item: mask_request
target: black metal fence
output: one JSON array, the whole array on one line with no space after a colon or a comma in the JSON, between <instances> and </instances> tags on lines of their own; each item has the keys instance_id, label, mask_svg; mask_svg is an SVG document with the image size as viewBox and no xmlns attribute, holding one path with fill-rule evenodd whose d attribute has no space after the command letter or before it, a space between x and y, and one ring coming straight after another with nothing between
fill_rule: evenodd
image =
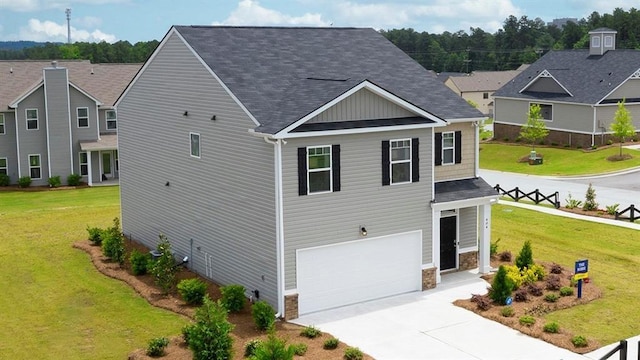
<instances>
[{"instance_id":1,"label":"black metal fence","mask_svg":"<svg viewBox=\"0 0 640 360\"><path fill-rule=\"evenodd\" d=\"M618 220L628 220L631 222L636 222L634 221L640 219L640 210L635 208L633 204L631 205L625 209L620 211L616 211L615 215L615 219ZM628 212L629 216L625 216Z\"/></svg>"},{"instance_id":2,"label":"black metal fence","mask_svg":"<svg viewBox=\"0 0 640 360\"><path fill-rule=\"evenodd\" d=\"M627 360L627 341L625 340L621 340L619 344L614 348L602 357L601 356L600 360L606 360L610 358L617 352L619 352L619 360ZM639 351L638 359L640 360L640 353ZM640 341L639 343L639 350L640 348Z\"/></svg>"},{"instance_id":3,"label":"black metal fence","mask_svg":"<svg viewBox=\"0 0 640 360\"><path fill-rule=\"evenodd\" d=\"M550 195L544 195L537 189L531 192L527 193L521 190L517 187L511 190L502 189L498 183L494 188L501 195L507 196L517 202L521 199L527 199L537 204L544 202L547 202L554 206L556 209L560 208L559 192L556 192Z\"/></svg>"}]
</instances>

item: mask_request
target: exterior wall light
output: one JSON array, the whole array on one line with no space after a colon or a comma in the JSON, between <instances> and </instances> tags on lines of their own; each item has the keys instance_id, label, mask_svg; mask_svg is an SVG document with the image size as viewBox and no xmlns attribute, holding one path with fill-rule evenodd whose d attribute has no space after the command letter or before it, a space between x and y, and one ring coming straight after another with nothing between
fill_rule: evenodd
<instances>
[{"instance_id":1,"label":"exterior wall light","mask_svg":"<svg viewBox=\"0 0 640 360\"><path fill-rule=\"evenodd\" d=\"M360 230L360 235L364 237L367 236L368 232L367 234L367 228L366 230L365 226L361 226L359 230Z\"/></svg>"}]
</instances>

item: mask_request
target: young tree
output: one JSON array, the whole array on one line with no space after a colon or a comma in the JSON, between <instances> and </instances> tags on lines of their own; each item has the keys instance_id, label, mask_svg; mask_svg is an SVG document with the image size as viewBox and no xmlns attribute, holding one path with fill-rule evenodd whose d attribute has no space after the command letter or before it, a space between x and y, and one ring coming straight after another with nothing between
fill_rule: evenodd
<instances>
[{"instance_id":1,"label":"young tree","mask_svg":"<svg viewBox=\"0 0 640 360\"><path fill-rule=\"evenodd\" d=\"M157 246L156 251L161 254L160 257L153 262L151 268L151 272L154 276L155 282L161 289L165 295L168 294L171 289L174 285L176 280L175 278L177 270L171 249L171 246L165 234L159 234L159 243Z\"/></svg>"},{"instance_id":2,"label":"young tree","mask_svg":"<svg viewBox=\"0 0 640 360\"><path fill-rule=\"evenodd\" d=\"M202 306L195 311L195 324L189 325L182 331L186 334L188 347L193 351L193 359L198 360L206 360L213 359L225 360L233 358L233 339L230 334L234 327L228 320L228 312L220 302L211 300L208 295L205 295Z\"/></svg>"},{"instance_id":3,"label":"young tree","mask_svg":"<svg viewBox=\"0 0 640 360\"><path fill-rule=\"evenodd\" d=\"M535 142L545 138L549 132L542 118L541 112L541 108L539 104L532 104L529 109L528 116L526 124L522 126L520 133L520 137L530 142L531 142L533 152L535 149Z\"/></svg>"},{"instance_id":4,"label":"young tree","mask_svg":"<svg viewBox=\"0 0 640 360\"><path fill-rule=\"evenodd\" d=\"M585 195L585 201L583 206L583 210L588 211L597 210L598 204L595 199L596 197L596 193L591 183L589 183L589 185Z\"/></svg>"},{"instance_id":5,"label":"young tree","mask_svg":"<svg viewBox=\"0 0 640 360\"><path fill-rule=\"evenodd\" d=\"M533 255L530 240L526 240L523 245L515 261L516 266L521 270L525 268L530 268L533 263Z\"/></svg>"},{"instance_id":6,"label":"young tree","mask_svg":"<svg viewBox=\"0 0 640 360\"><path fill-rule=\"evenodd\" d=\"M613 121L610 126L610 130L613 132L616 137L620 139L620 149L619 156L622 157L622 145L625 141L625 139L634 135L635 133L635 129L632 122L632 117L630 113L626 108L624 99L620 102L618 102L618 108L615 113Z\"/></svg>"},{"instance_id":7,"label":"young tree","mask_svg":"<svg viewBox=\"0 0 640 360\"><path fill-rule=\"evenodd\" d=\"M514 286L512 282L508 279L507 275L507 271L504 265L501 265L498 270L493 280L489 293L489 297L497 304L504 305L507 299L511 294Z\"/></svg>"}]
</instances>

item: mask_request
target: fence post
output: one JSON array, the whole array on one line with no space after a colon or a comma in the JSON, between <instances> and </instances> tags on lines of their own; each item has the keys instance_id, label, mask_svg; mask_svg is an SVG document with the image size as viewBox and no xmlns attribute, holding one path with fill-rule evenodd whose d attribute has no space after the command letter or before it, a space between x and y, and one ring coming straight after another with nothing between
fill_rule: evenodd
<instances>
[{"instance_id":1,"label":"fence post","mask_svg":"<svg viewBox=\"0 0 640 360\"><path fill-rule=\"evenodd\" d=\"M515 190L515 201L518 202L520 198L519 194L520 192L519 187L516 187Z\"/></svg>"},{"instance_id":2,"label":"fence post","mask_svg":"<svg viewBox=\"0 0 640 360\"><path fill-rule=\"evenodd\" d=\"M555 197L555 201L554 205L556 209L559 209L560 208L559 193L557 190L554 195Z\"/></svg>"},{"instance_id":3,"label":"fence post","mask_svg":"<svg viewBox=\"0 0 640 360\"><path fill-rule=\"evenodd\" d=\"M635 206L632 204L630 207L630 221L633 222L635 221Z\"/></svg>"},{"instance_id":4,"label":"fence post","mask_svg":"<svg viewBox=\"0 0 640 360\"><path fill-rule=\"evenodd\" d=\"M536 205L539 204L539 189L535 189L535 201Z\"/></svg>"},{"instance_id":5,"label":"fence post","mask_svg":"<svg viewBox=\"0 0 640 360\"><path fill-rule=\"evenodd\" d=\"M627 340L621 340L620 343L620 348L619 359L622 360L627 360Z\"/></svg>"}]
</instances>

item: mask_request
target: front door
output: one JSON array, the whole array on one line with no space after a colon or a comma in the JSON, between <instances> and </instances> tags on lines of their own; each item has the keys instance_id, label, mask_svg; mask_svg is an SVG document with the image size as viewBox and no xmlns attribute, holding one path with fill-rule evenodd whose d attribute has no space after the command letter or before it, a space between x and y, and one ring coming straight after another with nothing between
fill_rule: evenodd
<instances>
[{"instance_id":1,"label":"front door","mask_svg":"<svg viewBox=\"0 0 640 360\"><path fill-rule=\"evenodd\" d=\"M103 152L102 155L102 166L103 170L102 172L105 177L110 178L112 177L111 162L111 152Z\"/></svg>"},{"instance_id":2,"label":"front door","mask_svg":"<svg viewBox=\"0 0 640 360\"><path fill-rule=\"evenodd\" d=\"M443 271L456 268L457 244L457 216L449 216L440 218L440 270Z\"/></svg>"}]
</instances>

